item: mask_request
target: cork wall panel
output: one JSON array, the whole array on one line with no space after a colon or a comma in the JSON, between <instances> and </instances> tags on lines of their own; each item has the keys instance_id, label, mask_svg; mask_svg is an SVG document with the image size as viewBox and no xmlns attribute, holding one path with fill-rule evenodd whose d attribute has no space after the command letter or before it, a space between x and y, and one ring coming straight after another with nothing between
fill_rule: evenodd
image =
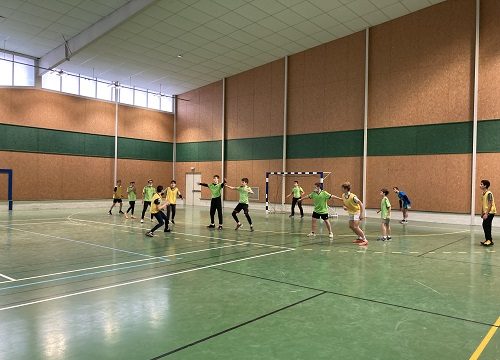
<instances>
[{"instance_id":1,"label":"cork wall panel","mask_svg":"<svg viewBox=\"0 0 500 360\"><path fill-rule=\"evenodd\" d=\"M119 106L119 136L131 138L152 140L156 141L173 142L173 114L148 110L129 106Z\"/></svg>"},{"instance_id":2,"label":"cork wall panel","mask_svg":"<svg viewBox=\"0 0 500 360\"><path fill-rule=\"evenodd\" d=\"M179 96L178 102L177 127L177 142L189 142L219 140L221 139L222 93L222 82L219 81L186 93Z\"/></svg>"},{"instance_id":3,"label":"cork wall panel","mask_svg":"<svg viewBox=\"0 0 500 360\"><path fill-rule=\"evenodd\" d=\"M228 78L226 82L226 135L228 139L232 139L281 135L283 131L284 77L284 59L278 60Z\"/></svg>"},{"instance_id":4,"label":"cork wall panel","mask_svg":"<svg viewBox=\"0 0 500 360\"><path fill-rule=\"evenodd\" d=\"M480 200L482 191L479 188L480 181L484 179L489 180L491 184L489 189L494 193L497 210L500 205L500 153L485 153L483 154L477 154L477 183L475 184L476 188L476 197L477 197L475 206L476 212L478 215L481 211L481 205Z\"/></svg>"},{"instance_id":5,"label":"cork wall panel","mask_svg":"<svg viewBox=\"0 0 500 360\"><path fill-rule=\"evenodd\" d=\"M479 80L478 119L496 119L500 118L500 28L500 23L498 20L500 16L500 2L496 0L481 0L480 23L480 42L479 65Z\"/></svg>"},{"instance_id":6,"label":"cork wall panel","mask_svg":"<svg viewBox=\"0 0 500 360\"><path fill-rule=\"evenodd\" d=\"M369 127L383 127L463 121L470 119L471 115L475 12L475 2L470 0L456 0L444 2L397 19L371 28L370 37Z\"/></svg>"},{"instance_id":7,"label":"cork wall panel","mask_svg":"<svg viewBox=\"0 0 500 360\"><path fill-rule=\"evenodd\" d=\"M298 134L358 129L363 127L364 95L364 82L365 36L363 31L340 39L330 42L291 56L289 60L288 119L288 134Z\"/></svg>"},{"instance_id":8,"label":"cork wall panel","mask_svg":"<svg viewBox=\"0 0 500 360\"><path fill-rule=\"evenodd\" d=\"M367 169L367 199L369 208L378 208L380 203L380 189L385 187L392 191L392 187L396 186L407 193L412 202L412 209L422 211L466 213L470 210L470 198L471 154L458 154L456 155L440 155L408 156L402 157L394 156L378 157L374 156L368 158ZM391 192L390 199L392 204L395 209L399 207L396 196Z\"/></svg>"},{"instance_id":9,"label":"cork wall panel","mask_svg":"<svg viewBox=\"0 0 500 360\"><path fill-rule=\"evenodd\" d=\"M114 135L115 121L115 107L113 103L53 92L36 89L0 89L0 119L1 123L85 133L105 135ZM156 111L120 105L118 113L119 117L119 135L132 138L173 142L173 115Z\"/></svg>"},{"instance_id":10,"label":"cork wall panel","mask_svg":"<svg viewBox=\"0 0 500 360\"><path fill-rule=\"evenodd\" d=\"M113 185L113 159L58 155L38 154L15 152L0 152L0 156L4 161L5 167L14 169L14 200L70 200L111 198ZM145 183L148 178L154 175L163 181L170 181L172 167L170 163L139 160L118 160L118 177L122 179L124 183L134 179L138 185ZM6 192L0 191L0 200L6 198Z\"/></svg>"}]
</instances>

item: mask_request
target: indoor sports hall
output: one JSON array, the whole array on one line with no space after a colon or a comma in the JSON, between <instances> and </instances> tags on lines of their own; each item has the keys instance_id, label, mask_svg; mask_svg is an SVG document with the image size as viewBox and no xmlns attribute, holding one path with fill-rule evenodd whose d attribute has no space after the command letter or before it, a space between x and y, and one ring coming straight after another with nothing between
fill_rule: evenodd
<instances>
[{"instance_id":1,"label":"indoor sports hall","mask_svg":"<svg viewBox=\"0 0 500 360\"><path fill-rule=\"evenodd\" d=\"M495 198L500 189L500 0L0 0L0 359L70 359L382 359L500 359L500 254L496 242L500 233Z\"/></svg>"}]
</instances>

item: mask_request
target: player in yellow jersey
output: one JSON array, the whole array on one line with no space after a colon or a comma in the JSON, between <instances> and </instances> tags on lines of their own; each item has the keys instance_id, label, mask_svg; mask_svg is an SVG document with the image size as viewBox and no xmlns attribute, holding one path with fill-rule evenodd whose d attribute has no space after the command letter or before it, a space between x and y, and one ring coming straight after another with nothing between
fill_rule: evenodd
<instances>
[{"instance_id":1,"label":"player in yellow jersey","mask_svg":"<svg viewBox=\"0 0 500 360\"><path fill-rule=\"evenodd\" d=\"M117 203L119 203L119 214L124 214L122 210L122 206L123 190L121 184L121 180L117 180L116 186L114 187L113 194L113 203L109 211L108 212L109 215L112 215L112 210Z\"/></svg>"},{"instance_id":2,"label":"player in yellow jersey","mask_svg":"<svg viewBox=\"0 0 500 360\"><path fill-rule=\"evenodd\" d=\"M351 188L351 184L348 182L344 182L342 185L342 200L344 204L344 210L348 211L349 217L349 227L358 237L354 242L361 246L369 244L367 240L363 231L359 226L359 222L364 218L364 204L360 201L356 195L350 192Z\"/></svg>"},{"instance_id":3,"label":"player in yellow jersey","mask_svg":"<svg viewBox=\"0 0 500 360\"><path fill-rule=\"evenodd\" d=\"M490 185L490 181L486 180L481 180L480 187L482 191L481 204L481 215L483 220L482 225L484 231L485 237L485 241L481 242L481 245L486 246L490 246L494 245L492 238L491 230L492 224L493 219L496 213L496 207L493 194L489 189Z\"/></svg>"},{"instance_id":4,"label":"player in yellow jersey","mask_svg":"<svg viewBox=\"0 0 500 360\"><path fill-rule=\"evenodd\" d=\"M158 223L157 225L153 227L150 231L145 234L149 237L154 237L154 231L161 227L164 223L165 225L164 232L170 232L168 225L169 222L168 219L162 210L169 204L168 201L161 203L163 190L163 186L159 185L156 189L156 193L152 196L151 203L151 214L157 219Z\"/></svg>"},{"instance_id":5,"label":"player in yellow jersey","mask_svg":"<svg viewBox=\"0 0 500 360\"><path fill-rule=\"evenodd\" d=\"M168 220L169 218L172 224L175 224L174 217L175 219L176 209L176 200L178 196L181 200L183 197L179 190L176 186L176 181L172 180L168 189L167 190L166 194L166 198L169 204L167 207L167 218ZM170 219L170 215L172 215L171 219Z\"/></svg>"}]
</instances>

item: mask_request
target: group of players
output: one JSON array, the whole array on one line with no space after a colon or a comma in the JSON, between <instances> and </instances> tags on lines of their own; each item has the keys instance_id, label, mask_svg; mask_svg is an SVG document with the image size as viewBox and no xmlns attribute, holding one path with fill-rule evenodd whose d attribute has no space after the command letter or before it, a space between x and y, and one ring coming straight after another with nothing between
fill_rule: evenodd
<instances>
[{"instance_id":1,"label":"group of players","mask_svg":"<svg viewBox=\"0 0 500 360\"><path fill-rule=\"evenodd\" d=\"M333 238L333 232L329 221L328 202L332 198L342 201L344 210L349 214L349 227L358 237L352 242L362 247L369 244L363 231L360 227L360 221L364 219L365 206L357 196L351 192L351 183L345 182L341 185L342 193L340 197L329 193L323 189L322 183L314 183L314 190L304 197L304 191L297 181L295 181L291 192L287 197L293 196L290 217L295 216L295 207L298 206L301 218L304 217L302 201L307 198L313 200L312 227L308 237L316 237L318 219L323 219L329 234L329 238ZM155 218L159 222L145 235L151 237L157 229L165 224L164 232L170 232L169 223L175 224L176 200L179 196L182 200L182 195L176 185L176 181L172 180L169 187L165 189L160 185L155 188L151 178L142 190L143 200L143 208L141 218L143 224L145 213L150 205L151 221ZM237 215L242 209L250 227L250 231L254 231L252 220L249 214L249 194L253 194L248 178L242 178L240 187L228 186L225 179L221 183L219 175L213 175L213 183L197 183L207 188L211 191L210 220L209 229L215 229L215 213L219 214L217 230L223 230L222 191L224 187L235 190L239 193L239 200L231 215L236 223L235 231L242 227ZM491 230L492 221L496 213L496 208L493 195L489 189L491 183L487 180L481 180L480 187L482 191L481 204L485 241L480 242L484 247L493 245ZM128 213L131 212L131 218L135 219L134 214L135 202L137 198L137 191L133 180L126 189L130 206L124 214L122 209L123 190L119 179L113 191L113 204L107 214L112 215L112 211L116 204L119 204L119 213L128 218ZM388 197L389 191L384 188L380 190L381 201L379 210L376 212L381 214L381 236L377 239L384 241L391 239L390 221L391 217L391 204ZM393 191L398 195L400 208L403 214L402 224L408 224L408 211L411 207L411 202L407 195L397 187L393 187ZM167 215L162 211L167 208ZM161 200L165 197L165 201Z\"/></svg>"}]
</instances>

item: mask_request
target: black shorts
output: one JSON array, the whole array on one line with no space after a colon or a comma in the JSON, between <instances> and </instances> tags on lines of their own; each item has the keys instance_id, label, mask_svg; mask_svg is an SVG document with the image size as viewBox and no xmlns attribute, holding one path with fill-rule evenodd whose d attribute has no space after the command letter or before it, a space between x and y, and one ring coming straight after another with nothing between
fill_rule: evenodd
<instances>
[{"instance_id":1,"label":"black shorts","mask_svg":"<svg viewBox=\"0 0 500 360\"><path fill-rule=\"evenodd\" d=\"M122 203L122 199L113 199L113 204L118 203Z\"/></svg>"},{"instance_id":2,"label":"black shorts","mask_svg":"<svg viewBox=\"0 0 500 360\"><path fill-rule=\"evenodd\" d=\"M234 210L234 212L239 213L242 209L245 213L248 212L248 204L238 203Z\"/></svg>"},{"instance_id":3,"label":"black shorts","mask_svg":"<svg viewBox=\"0 0 500 360\"><path fill-rule=\"evenodd\" d=\"M329 216L328 213L324 214L319 214L315 212L312 213L312 218L316 219L320 219L320 218L324 220L328 220Z\"/></svg>"}]
</instances>

